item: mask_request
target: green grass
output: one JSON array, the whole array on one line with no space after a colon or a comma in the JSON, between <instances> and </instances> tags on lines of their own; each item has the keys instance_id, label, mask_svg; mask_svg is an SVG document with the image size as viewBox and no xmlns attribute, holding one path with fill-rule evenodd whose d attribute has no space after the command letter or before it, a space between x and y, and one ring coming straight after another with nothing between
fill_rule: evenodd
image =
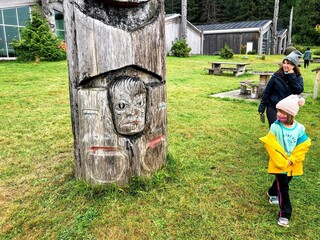
<instances>
[{"instance_id":1,"label":"green grass","mask_svg":"<svg viewBox=\"0 0 320 240\"><path fill-rule=\"evenodd\" d=\"M320 203L319 156L320 105L319 100L312 100L312 95L316 73L301 69L305 82L306 103L299 112L297 120L304 124L313 144L306 158L304 175L292 182L290 191L293 208L293 216L288 229L278 227L276 223L278 207L269 205L265 196L267 190L273 179L267 172L267 153L258 138L266 134L268 130L267 124L260 124L257 111L258 103L239 100L212 98L210 94L239 89L239 81L250 79L258 81L258 76L248 74L238 77L208 75L204 68L209 67L209 62L220 59L216 56L195 56L187 58L167 57L167 88L169 156L167 166L149 179L133 179L132 184L124 187L108 186L91 186L74 178L73 141L70 116L67 69L66 62L43 62L39 64L30 63L0 62L0 107L1 111L0 126L0 239L320 239L316 235L320 232L318 208ZM266 61L253 56L243 59L241 55L236 55L231 61L251 62L253 70L275 71L283 56L266 56ZM311 63L312 69L320 66Z\"/></svg>"}]
</instances>

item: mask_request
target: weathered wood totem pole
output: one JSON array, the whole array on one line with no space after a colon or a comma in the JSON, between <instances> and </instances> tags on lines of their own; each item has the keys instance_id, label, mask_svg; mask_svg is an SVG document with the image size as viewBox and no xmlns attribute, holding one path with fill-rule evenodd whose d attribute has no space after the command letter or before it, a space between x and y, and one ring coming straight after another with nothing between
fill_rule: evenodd
<instances>
[{"instance_id":1,"label":"weathered wood totem pole","mask_svg":"<svg viewBox=\"0 0 320 240\"><path fill-rule=\"evenodd\" d=\"M160 168L165 164L167 156L165 57L163 0L64 0L64 8L67 50L69 71L71 110L74 141L75 169L77 178L86 180L94 184L100 184L115 183L120 185L129 183L132 176L148 176Z\"/></svg>"}]
</instances>

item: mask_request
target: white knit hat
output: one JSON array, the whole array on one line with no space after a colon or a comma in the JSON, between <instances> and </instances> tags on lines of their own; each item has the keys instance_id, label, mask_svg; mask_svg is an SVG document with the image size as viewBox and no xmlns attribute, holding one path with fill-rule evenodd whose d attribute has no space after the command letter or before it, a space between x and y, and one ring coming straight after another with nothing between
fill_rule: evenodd
<instances>
[{"instance_id":1,"label":"white knit hat","mask_svg":"<svg viewBox=\"0 0 320 240\"><path fill-rule=\"evenodd\" d=\"M276 108L282 110L287 113L293 116L296 116L299 110L299 107L303 106L305 102L305 99L303 98L299 98L299 96L297 95L291 95L283 99L277 103Z\"/></svg>"}]
</instances>

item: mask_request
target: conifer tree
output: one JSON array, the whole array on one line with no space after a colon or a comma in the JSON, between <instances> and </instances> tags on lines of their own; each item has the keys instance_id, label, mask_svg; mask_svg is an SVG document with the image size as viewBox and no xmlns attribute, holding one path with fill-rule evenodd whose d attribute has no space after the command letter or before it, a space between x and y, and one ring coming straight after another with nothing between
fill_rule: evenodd
<instances>
[{"instance_id":1,"label":"conifer tree","mask_svg":"<svg viewBox=\"0 0 320 240\"><path fill-rule=\"evenodd\" d=\"M50 30L49 24L44 17L43 17L39 7L33 7L31 15L31 19L25 28L20 31L21 40L15 40L12 42L18 61L34 61L38 62L41 60L51 61L55 61L62 60L66 58L66 54L62 47L62 40L55 36Z\"/></svg>"}]
</instances>

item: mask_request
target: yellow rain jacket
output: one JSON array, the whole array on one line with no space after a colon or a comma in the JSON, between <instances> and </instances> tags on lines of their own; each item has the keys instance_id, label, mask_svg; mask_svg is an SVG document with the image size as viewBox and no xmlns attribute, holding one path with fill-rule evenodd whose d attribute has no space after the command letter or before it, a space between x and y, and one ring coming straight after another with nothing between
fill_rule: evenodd
<instances>
[{"instance_id":1,"label":"yellow rain jacket","mask_svg":"<svg viewBox=\"0 0 320 240\"><path fill-rule=\"evenodd\" d=\"M273 174L285 174L285 173L289 176L297 176L303 174L303 162L305 158L305 155L308 151L311 145L311 141L306 134L299 139L297 145L292 152L290 156L288 156L282 146L277 142L276 137L273 133L269 132L265 137L258 138L263 142L270 157L268 167L268 173ZM293 164L288 167L288 160L290 160Z\"/></svg>"}]
</instances>

